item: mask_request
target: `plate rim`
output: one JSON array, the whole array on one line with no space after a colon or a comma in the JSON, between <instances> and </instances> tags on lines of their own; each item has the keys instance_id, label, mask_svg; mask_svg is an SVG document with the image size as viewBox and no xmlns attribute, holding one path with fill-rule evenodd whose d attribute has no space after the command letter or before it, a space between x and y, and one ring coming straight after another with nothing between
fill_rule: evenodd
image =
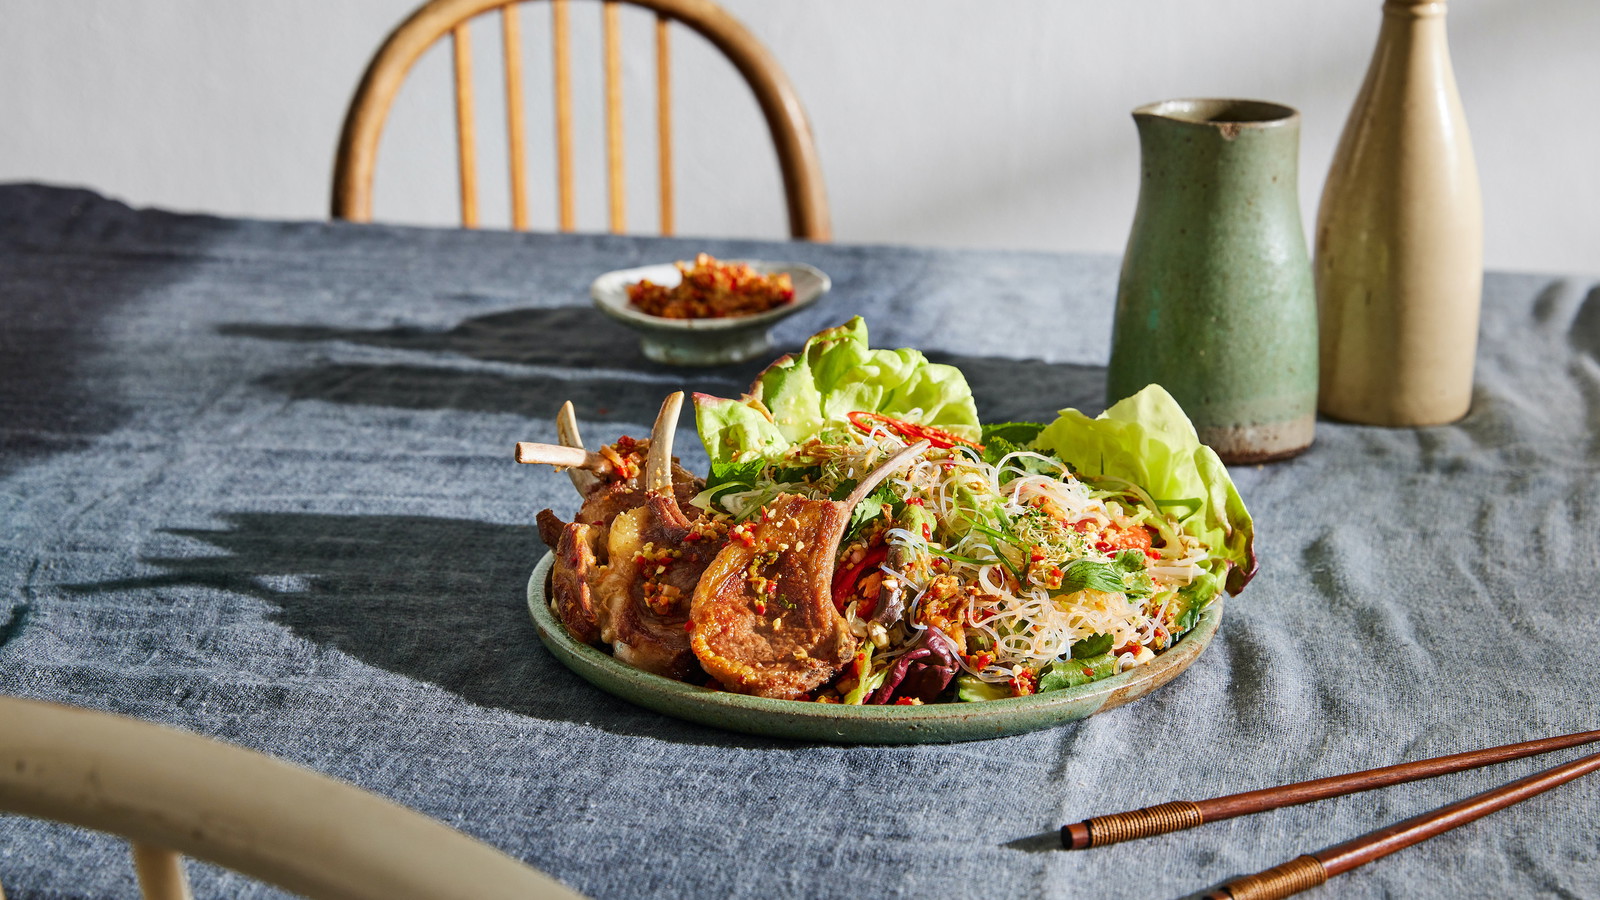
<instances>
[{"instance_id":1,"label":"plate rim","mask_svg":"<svg viewBox=\"0 0 1600 900\"><path fill-rule=\"evenodd\" d=\"M975 740L1041 730L1076 721L1136 700L1176 678L1205 651L1218 630L1227 595L1219 594L1203 612L1193 628L1150 663L1086 685L1025 697L967 703L946 703L915 706L863 706L814 703L755 697L705 688L656 675L623 663L602 649L573 640L550 608L544 585L555 555L548 550L534 567L526 587L529 611L541 641L562 664L597 688L626 701L673 717L746 734L851 743L903 744Z\"/></svg>"}]
</instances>

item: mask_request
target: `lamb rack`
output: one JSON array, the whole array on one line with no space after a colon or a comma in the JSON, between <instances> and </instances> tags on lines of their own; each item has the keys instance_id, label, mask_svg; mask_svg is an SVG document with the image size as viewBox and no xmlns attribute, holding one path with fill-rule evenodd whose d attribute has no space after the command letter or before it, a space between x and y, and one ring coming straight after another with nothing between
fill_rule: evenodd
<instances>
[{"instance_id":1,"label":"lamb rack","mask_svg":"<svg viewBox=\"0 0 1600 900\"><path fill-rule=\"evenodd\" d=\"M691 646L702 667L729 691L779 699L799 699L832 679L855 652L858 643L832 601L832 582L839 545L846 532L853 510L881 481L928 447L926 441L900 451L866 477L845 501L815 500L788 494L781 495L752 521L730 530L728 542L700 580L690 610Z\"/></svg>"},{"instance_id":2,"label":"lamb rack","mask_svg":"<svg viewBox=\"0 0 1600 900\"><path fill-rule=\"evenodd\" d=\"M573 637L590 644L601 640L609 608L600 591L609 560L610 531L613 522L627 511L643 508L647 494L641 482L651 442L624 438L596 453L585 451L570 401L562 406L557 422L561 446L521 441L516 446L517 462L550 464L567 470L584 503L572 522L565 522L550 509L539 512L537 519L542 540L555 551L551 579L553 609ZM702 482L669 458L668 465L672 494L688 499L700 490Z\"/></svg>"}]
</instances>

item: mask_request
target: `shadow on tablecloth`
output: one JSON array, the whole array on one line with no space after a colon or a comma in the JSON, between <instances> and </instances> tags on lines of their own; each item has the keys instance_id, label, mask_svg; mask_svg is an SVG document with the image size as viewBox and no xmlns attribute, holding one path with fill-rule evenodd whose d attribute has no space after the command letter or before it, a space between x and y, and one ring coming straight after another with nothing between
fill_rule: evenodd
<instances>
[{"instance_id":1,"label":"shadow on tablecloth","mask_svg":"<svg viewBox=\"0 0 1600 900\"><path fill-rule=\"evenodd\" d=\"M267 375L259 384L297 400L312 399L345 404L517 414L534 418L550 417L553 397L573 400L582 421L651 422L663 396L674 388L737 397L770 361L799 347L781 348L758 360L732 366L687 368L659 365L644 358L632 333L589 308L518 309L470 319L444 331L404 327L371 330L316 326L233 323L218 329L224 335L303 343L343 343L403 352L404 361L326 362ZM1051 421L1062 407L1072 406L1093 414L1104 407L1105 373L1104 367L929 352L931 361L957 366L968 376L982 421ZM514 372L464 369L455 363L466 360L554 370Z\"/></svg>"},{"instance_id":2,"label":"shadow on tablecloth","mask_svg":"<svg viewBox=\"0 0 1600 900\"><path fill-rule=\"evenodd\" d=\"M535 528L420 516L360 516L254 512L223 515L230 528L221 530L169 529L168 533L201 541L224 553L220 555L143 559L167 574L63 586L73 593L91 594L202 586L252 596L274 608L268 619L307 640L336 649L377 668L440 687L472 703L537 718L587 724L611 732L691 744L726 746L799 746L792 742L736 735L670 719L621 701L585 684L543 649L522 599L533 562L545 551Z\"/></svg>"}]
</instances>

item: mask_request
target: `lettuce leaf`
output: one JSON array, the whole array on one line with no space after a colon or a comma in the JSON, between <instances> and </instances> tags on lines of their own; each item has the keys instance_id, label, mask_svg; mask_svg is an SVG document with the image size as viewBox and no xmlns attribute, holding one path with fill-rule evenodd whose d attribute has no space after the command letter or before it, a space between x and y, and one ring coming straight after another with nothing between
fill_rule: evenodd
<instances>
[{"instance_id":1,"label":"lettuce leaf","mask_svg":"<svg viewBox=\"0 0 1600 900\"><path fill-rule=\"evenodd\" d=\"M693 396L697 430L711 460L714 476L718 467L727 468L774 456L791 445L772 420L771 414L761 405L748 402L749 398L738 401L696 392Z\"/></svg>"},{"instance_id":2,"label":"lettuce leaf","mask_svg":"<svg viewBox=\"0 0 1600 900\"><path fill-rule=\"evenodd\" d=\"M1231 593L1237 594L1254 575L1257 567L1253 546L1253 522L1216 452L1200 443L1194 429L1178 403L1159 385L1151 385L1092 419L1074 409L1063 410L1055 422L1048 424L1034 441L1035 448L1053 452L1089 481L1104 476L1136 483L1182 520L1182 527L1201 542L1215 558L1210 574Z\"/></svg>"},{"instance_id":3,"label":"lettuce leaf","mask_svg":"<svg viewBox=\"0 0 1600 900\"><path fill-rule=\"evenodd\" d=\"M754 458L775 460L792 447L828 430L852 428L847 414L857 411L876 412L916 424L932 425L973 441L980 436L976 407L964 375L953 366L930 363L918 350L870 350L865 322L857 316L850 321L812 336L799 353L783 356L758 375L747 396L735 401L697 393L694 398L697 426L713 465L745 463Z\"/></svg>"}]
</instances>

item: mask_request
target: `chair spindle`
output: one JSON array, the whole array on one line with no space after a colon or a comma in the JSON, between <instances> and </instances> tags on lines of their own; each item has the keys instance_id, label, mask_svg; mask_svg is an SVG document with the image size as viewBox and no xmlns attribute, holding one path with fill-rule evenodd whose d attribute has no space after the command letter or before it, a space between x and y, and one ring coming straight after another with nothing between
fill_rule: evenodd
<instances>
[{"instance_id":1,"label":"chair spindle","mask_svg":"<svg viewBox=\"0 0 1600 900\"><path fill-rule=\"evenodd\" d=\"M669 17L658 13L656 20L656 45L659 190L660 198L660 232L664 237L674 234L674 188L672 175L670 65L669 42Z\"/></svg>"},{"instance_id":2,"label":"chair spindle","mask_svg":"<svg viewBox=\"0 0 1600 900\"><path fill-rule=\"evenodd\" d=\"M522 45L519 12L517 3L509 3L501 8L506 97L512 226L517 230L527 230L529 226L526 180L524 111L522 69Z\"/></svg>"},{"instance_id":3,"label":"chair spindle","mask_svg":"<svg viewBox=\"0 0 1600 900\"><path fill-rule=\"evenodd\" d=\"M452 28L455 96L462 218L463 227L476 229L478 221L475 157L475 136L472 93L470 40L467 23L463 21Z\"/></svg>"},{"instance_id":4,"label":"chair spindle","mask_svg":"<svg viewBox=\"0 0 1600 900\"><path fill-rule=\"evenodd\" d=\"M602 0L606 111L606 134L608 169L609 223L611 232L619 234L626 230L624 183L621 44L620 39L620 7L617 0Z\"/></svg>"},{"instance_id":5,"label":"chair spindle","mask_svg":"<svg viewBox=\"0 0 1600 900\"><path fill-rule=\"evenodd\" d=\"M193 900L179 853L170 849L137 842L129 842L136 875L144 900Z\"/></svg>"},{"instance_id":6,"label":"chair spindle","mask_svg":"<svg viewBox=\"0 0 1600 900\"><path fill-rule=\"evenodd\" d=\"M568 0L551 0L556 130L556 149L558 181L559 227L561 231L572 231L576 228L573 165L573 139L570 49Z\"/></svg>"}]
</instances>

